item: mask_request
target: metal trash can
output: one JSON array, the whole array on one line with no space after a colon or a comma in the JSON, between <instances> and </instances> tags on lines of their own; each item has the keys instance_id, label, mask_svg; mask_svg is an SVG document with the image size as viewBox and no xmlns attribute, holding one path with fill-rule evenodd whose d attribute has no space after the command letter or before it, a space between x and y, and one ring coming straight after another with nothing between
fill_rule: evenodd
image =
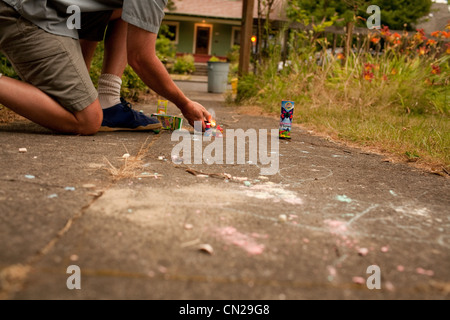
<instances>
[{"instance_id":1,"label":"metal trash can","mask_svg":"<svg viewBox=\"0 0 450 320\"><path fill-rule=\"evenodd\" d=\"M208 61L208 93L223 93L227 90L228 80L229 68L230 64L227 62L216 62Z\"/></svg>"}]
</instances>

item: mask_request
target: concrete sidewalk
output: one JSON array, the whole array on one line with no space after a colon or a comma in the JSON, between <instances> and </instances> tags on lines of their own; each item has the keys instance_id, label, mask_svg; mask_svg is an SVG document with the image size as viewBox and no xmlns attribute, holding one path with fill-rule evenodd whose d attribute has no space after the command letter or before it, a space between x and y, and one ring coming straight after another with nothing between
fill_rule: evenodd
<instances>
[{"instance_id":1,"label":"concrete sidewalk","mask_svg":"<svg viewBox=\"0 0 450 320\"><path fill-rule=\"evenodd\" d=\"M171 142L171 133L100 133L92 138L55 135L27 121L0 126L0 299L141 299L160 300L311 299L448 299L450 291L450 216L449 179L414 170L406 165L388 163L380 156L345 147L312 135L296 126L291 142L282 141L279 149L280 167L276 175L261 178L261 164L229 165L188 165L172 162L171 151L179 142ZM278 129L278 119L248 114L224 105L222 95L206 94L206 83L177 82L190 97L215 110L218 122L226 129ZM67 268L74 265L81 269L81 290L69 290ZM155 111L156 105L135 105L150 114ZM370 290L365 283L376 284L379 276L381 289ZM170 114L179 115L178 109L170 105ZM126 164L123 155L127 153L131 155ZM20 153L19 148L27 148L27 153Z\"/></svg>"},{"instance_id":2,"label":"concrete sidewalk","mask_svg":"<svg viewBox=\"0 0 450 320\"><path fill-rule=\"evenodd\" d=\"M195 75L181 75L171 74L171 77L174 81L179 82L191 82L202 83L206 83L208 82L208 78L207 76Z\"/></svg>"}]
</instances>

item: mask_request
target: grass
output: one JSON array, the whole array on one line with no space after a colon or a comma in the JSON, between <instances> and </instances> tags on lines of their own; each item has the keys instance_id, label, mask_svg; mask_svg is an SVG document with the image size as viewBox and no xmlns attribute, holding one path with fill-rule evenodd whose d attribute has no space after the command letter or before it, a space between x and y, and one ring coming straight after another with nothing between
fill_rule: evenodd
<instances>
[{"instance_id":1,"label":"grass","mask_svg":"<svg viewBox=\"0 0 450 320\"><path fill-rule=\"evenodd\" d=\"M362 112L357 108L346 108L341 105L331 104L315 106L311 104L301 104L296 106L298 110L295 116L297 121L316 131L328 134L337 139L350 142L363 147L367 147L384 154L391 154L395 159L416 162L420 165L426 166L435 171L442 167L448 169L450 162L450 124L447 117L434 115L426 117L408 114L398 114L382 108L375 108Z\"/></svg>"},{"instance_id":2,"label":"grass","mask_svg":"<svg viewBox=\"0 0 450 320\"><path fill-rule=\"evenodd\" d=\"M118 167L114 166L106 157L105 160L108 166L106 169L115 181L126 179L130 179L142 176L142 172L144 167L144 160L148 153L150 149L159 138L161 136L159 135L153 138L150 142L148 137L139 150L136 155L131 155L125 146L124 147L127 156L122 158L123 164Z\"/></svg>"}]
</instances>

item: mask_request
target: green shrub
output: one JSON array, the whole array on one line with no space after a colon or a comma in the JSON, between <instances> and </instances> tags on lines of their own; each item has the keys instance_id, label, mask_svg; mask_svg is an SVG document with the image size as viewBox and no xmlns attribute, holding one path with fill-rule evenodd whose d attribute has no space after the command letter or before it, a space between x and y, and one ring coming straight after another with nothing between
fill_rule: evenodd
<instances>
[{"instance_id":1,"label":"green shrub","mask_svg":"<svg viewBox=\"0 0 450 320\"><path fill-rule=\"evenodd\" d=\"M248 100L256 96L258 93L257 77L253 74L247 74L239 79L238 86L238 93L236 98L236 102L240 102L246 100Z\"/></svg>"},{"instance_id":2,"label":"green shrub","mask_svg":"<svg viewBox=\"0 0 450 320\"><path fill-rule=\"evenodd\" d=\"M228 53L227 56L228 61L232 64L237 63L239 63L240 51L240 46L238 45L234 45Z\"/></svg>"},{"instance_id":3,"label":"green shrub","mask_svg":"<svg viewBox=\"0 0 450 320\"><path fill-rule=\"evenodd\" d=\"M209 60L209 62L220 62L221 61L218 57L214 56L212 56Z\"/></svg>"},{"instance_id":4,"label":"green shrub","mask_svg":"<svg viewBox=\"0 0 450 320\"><path fill-rule=\"evenodd\" d=\"M165 64L173 62L174 59L176 54L176 46L173 41L163 36L159 36L157 40L156 41L156 50L158 58Z\"/></svg>"},{"instance_id":5,"label":"green shrub","mask_svg":"<svg viewBox=\"0 0 450 320\"><path fill-rule=\"evenodd\" d=\"M19 79L18 75L16 73L11 64L7 59L6 57L1 54L0 55L0 73L8 77Z\"/></svg>"},{"instance_id":6,"label":"green shrub","mask_svg":"<svg viewBox=\"0 0 450 320\"><path fill-rule=\"evenodd\" d=\"M139 77L130 66L127 66L124 72L122 79L123 83L122 84L121 92L121 96L127 99L131 99L137 101L142 93L146 91L148 87L146 85Z\"/></svg>"},{"instance_id":7,"label":"green shrub","mask_svg":"<svg viewBox=\"0 0 450 320\"><path fill-rule=\"evenodd\" d=\"M191 74L196 71L194 62L195 62L194 56L191 54L187 54L189 55L184 55L176 59L173 69L173 72L177 74Z\"/></svg>"},{"instance_id":8,"label":"green shrub","mask_svg":"<svg viewBox=\"0 0 450 320\"><path fill-rule=\"evenodd\" d=\"M212 56L209 60L209 62L227 62L227 59L220 58L216 56Z\"/></svg>"},{"instance_id":9,"label":"green shrub","mask_svg":"<svg viewBox=\"0 0 450 320\"><path fill-rule=\"evenodd\" d=\"M230 63L229 82L234 78L238 76L239 66L240 50L240 46L238 45L234 45L227 55L228 62Z\"/></svg>"}]
</instances>

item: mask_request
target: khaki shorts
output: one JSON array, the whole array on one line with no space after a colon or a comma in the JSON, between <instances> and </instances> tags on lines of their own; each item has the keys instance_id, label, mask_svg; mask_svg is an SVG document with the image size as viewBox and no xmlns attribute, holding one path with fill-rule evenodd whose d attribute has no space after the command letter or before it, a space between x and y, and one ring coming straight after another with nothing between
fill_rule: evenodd
<instances>
[{"instance_id":1,"label":"khaki shorts","mask_svg":"<svg viewBox=\"0 0 450 320\"><path fill-rule=\"evenodd\" d=\"M7 57L22 80L38 88L53 98L63 107L71 112L82 111L96 100L98 96L97 91L93 84L83 58L79 41L71 38L48 33L22 17L10 6L0 0L0 51Z\"/></svg>"}]
</instances>

